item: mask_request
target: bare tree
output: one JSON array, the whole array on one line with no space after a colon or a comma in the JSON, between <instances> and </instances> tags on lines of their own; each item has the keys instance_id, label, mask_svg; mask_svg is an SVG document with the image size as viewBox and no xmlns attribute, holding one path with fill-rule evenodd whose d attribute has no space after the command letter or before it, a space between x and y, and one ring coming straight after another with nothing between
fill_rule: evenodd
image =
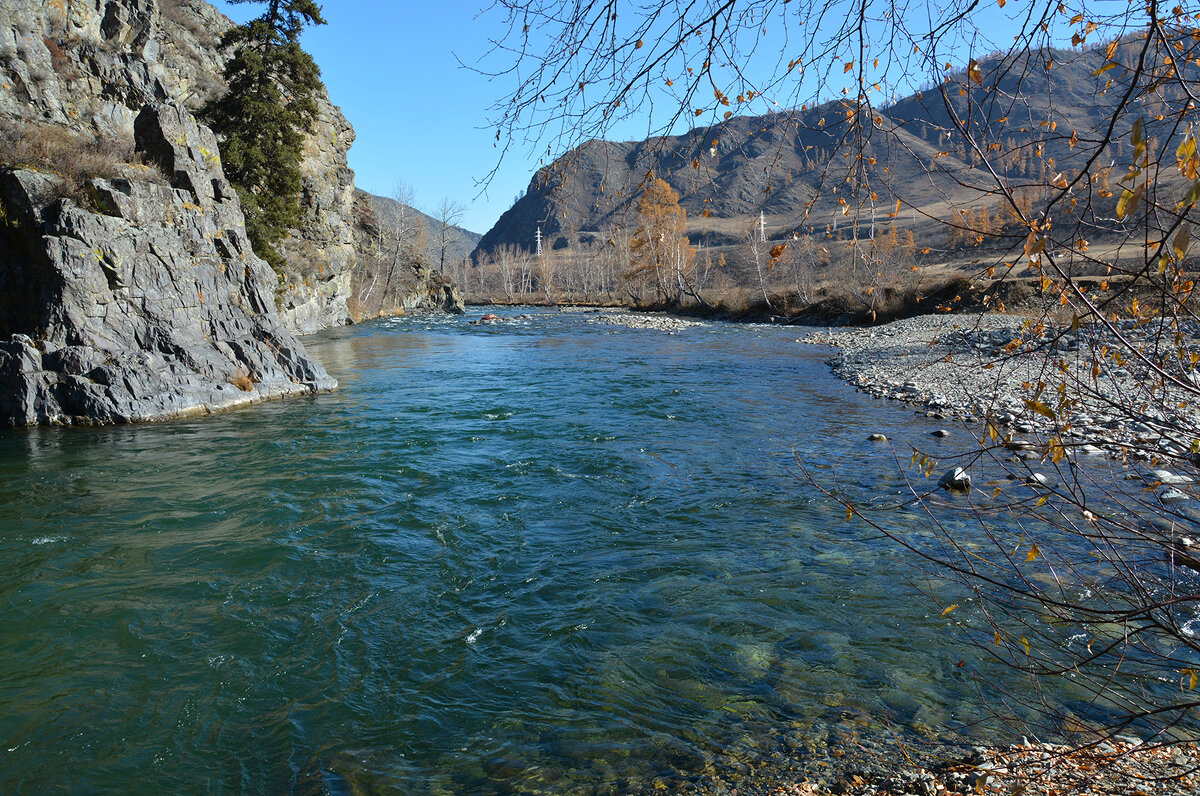
<instances>
[{"instance_id":1,"label":"bare tree","mask_svg":"<svg viewBox=\"0 0 1200 796\"><path fill-rule=\"evenodd\" d=\"M829 151L825 173L798 223L845 218L852 271L888 279L874 252L874 223L881 207L947 227L945 258L967 260L980 279L1028 279L1054 305L1001 348L993 367L1024 351L1041 365L1040 376L1021 382L1019 411L983 406L981 444L961 465L1022 476L1006 456L1018 443L1060 472L1061 486L964 504L944 501L915 481L911 498L924 510L935 541L926 544L897 533L861 500L814 478L846 507L973 595L972 610L951 614L984 654L1038 676L1042 685L1069 674L1090 696L1089 719L1113 732L1133 727L1158 741L1197 737L1200 638L1192 623L1200 609L1200 560L1197 518L1158 478L1146 492L1100 474L1072 454L1083 445L1072 420L1080 406L1102 407L1118 424L1138 431L1109 446L1124 461L1171 466L1171 488L1184 497L1198 478L1199 321L1191 304L1197 278L1189 250L1200 194L1200 157L1193 129L1200 90L1200 5L1191 4L999 3L996 9L965 0L918 8L891 0L881 3L708 0L638 4L612 0L540 3L511 0L498 6L511 31L493 53L521 82L495 106L494 122L504 151L522 144L564 150L630 119L647 119L647 132L665 134L686 118L709 124L738 113L784 112ZM1055 104L1063 88L1053 81L1071 60L1076 92L1094 113L1084 125L1075 108ZM1061 720L1061 709L1049 695L1010 696ZM919 165L920 180L897 181L889 166L902 160ZM661 260L653 260L656 290L666 290ZM913 461L927 474L936 463L918 450ZM1037 430L1030 441L1014 437L1020 423ZM964 513L975 522L970 539L960 536ZM908 96L920 114L891 104ZM1088 365L1072 367L1063 346Z\"/></svg>"},{"instance_id":2,"label":"bare tree","mask_svg":"<svg viewBox=\"0 0 1200 796\"><path fill-rule=\"evenodd\" d=\"M443 198L437 208L435 217L438 223L437 237L438 267L440 271L444 269L449 249L459 240L460 234L457 228L465 209L461 204L448 198Z\"/></svg>"},{"instance_id":3,"label":"bare tree","mask_svg":"<svg viewBox=\"0 0 1200 796\"><path fill-rule=\"evenodd\" d=\"M773 262L769 262L769 251L771 246L757 220L748 227L743 237L754 264L757 286L767 307L773 309L772 303L766 287L766 271L773 266Z\"/></svg>"}]
</instances>

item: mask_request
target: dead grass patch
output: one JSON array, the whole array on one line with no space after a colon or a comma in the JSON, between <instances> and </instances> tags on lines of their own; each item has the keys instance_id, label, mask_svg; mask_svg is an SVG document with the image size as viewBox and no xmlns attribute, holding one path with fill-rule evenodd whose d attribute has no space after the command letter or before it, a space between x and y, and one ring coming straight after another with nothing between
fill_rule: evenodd
<instances>
[{"instance_id":1,"label":"dead grass patch","mask_svg":"<svg viewBox=\"0 0 1200 796\"><path fill-rule=\"evenodd\" d=\"M137 179L166 184L166 178L156 166L147 163L135 152L132 139L126 141L97 136L91 137L75 133L63 127L22 122L0 121L0 166L12 168L25 167L56 174L64 179L60 194L84 204L88 202L87 182L95 178L122 178Z\"/></svg>"},{"instance_id":2,"label":"dead grass patch","mask_svg":"<svg viewBox=\"0 0 1200 796\"><path fill-rule=\"evenodd\" d=\"M242 391L247 392L253 391L256 381L245 367L239 366L230 379L230 384Z\"/></svg>"}]
</instances>

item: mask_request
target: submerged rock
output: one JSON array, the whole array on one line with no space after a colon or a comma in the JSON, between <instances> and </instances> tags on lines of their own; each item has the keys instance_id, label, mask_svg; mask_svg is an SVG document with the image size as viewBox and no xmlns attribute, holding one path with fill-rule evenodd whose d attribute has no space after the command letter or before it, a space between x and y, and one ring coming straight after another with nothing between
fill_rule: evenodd
<instances>
[{"instance_id":1,"label":"submerged rock","mask_svg":"<svg viewBox=\"0 0 1200 796\"><path fill-rule=\"evenodd\" d=\"M1186 484L1192 483L1193 479L1187 475L1177 474L1171 472L1164 469L1156 469L1151 471L1151 475L1154 479L1163 484L1173 485Z\"/></svg>"},{"instance_id":2,"label":"submerged rock","mask_svg":"<svg viewBox=\"0 0 1200 796\"><path fill-rule=\"evenodd\" d=\"M1176 503L1191 499L1187 494L1175 487L1169 487L1159 493L1160 500L1164 503Z\"/></svg>"},{"instance_id":3,"label":"submerged rock","mask_svg":"<svg viewBox=\"0 0 1200 796\"><path fill-rule=\"evenodd\" d=\"M965 492L969 492L971 487L971 477L962 467L955 467L943 473L938 482L939 487L952 491Z\"/></svg>"}]
</instances>

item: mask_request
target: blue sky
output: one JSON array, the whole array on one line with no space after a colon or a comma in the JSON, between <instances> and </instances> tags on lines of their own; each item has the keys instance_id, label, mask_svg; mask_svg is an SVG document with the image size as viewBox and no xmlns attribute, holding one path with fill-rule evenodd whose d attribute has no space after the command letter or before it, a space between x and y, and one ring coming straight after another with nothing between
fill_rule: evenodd
<instances>
[{"instance_id":1,"label":"blue sky","mask_svg":"<svg viewBox=\"0 0 1200 796\"><path fill-rule=\"evenodd\" d=\"M413 187L418 207L430 213L445 196L468 206L461 225L479 233L486 232L529 182L534 169L524 158L515 158L498 173L482 197L478 183L496 164L495 131L484 129L487 109L504 90L458 65L455 53L465 62L475 61L488 47L483 23L475 20L481 6L480 0L449 0L390 2L383 0L346 0L322 3L327 25L306 31L301 42L317 61L331 98L355 127L357 139L348 156L359 188L389 197L398 179ZM214 4L237 22L261 13L262 6L251 4L232 6L218 0Z\"/></svg>"},{"instance_id":2,"label":"blue sky","mask_svg":"<svg viewBox=\"0 0 1200 796\"><path fill-rule=\"evenodd\" d=\"M357 139L348 157L359 188L390 197L399 179L411 186L417 207L432 214L443 198L453 199L466 207L461 225L484 234L528 185L548 142L542 141L537 155L527 146L515 145L485 189L480 183L499 163L494 128L486 128L490 106L516 88L514 81L491 80L460 65L477 63L489 50L488 36L501 35L501 17L481 14L489 0L344 0L322 3L327 25L306 30L302 42L318 63L330 95L356 129ZM970 56L1008 47L1026 9L1014 2L1002 13L997 5L989 3L973 14L971 30L952 33L942 48L962 68ZM789 73L779 87L781 105L799 104L820 92L822 100L835 97L844 81L840 60L832 54L833 72L807 73L798 81ZM774 27L751 59L763 84L780 64L776 52L792 54L793 44ZM882 68L901 75L889 93L906 94L940 73L941 61L931 75L912 71L903 63ZM607 136L641 140L667 120L643 118L618 124ZM212 1L236 22L262 13L263 4L253 2L232 6L222 0ZM779 107L768 95L736 111L760 113ZM680 107L660 84L658 111ZM920 0L913 0L908 13L937 15ZM694 119L689 114L674 127L712 121L719 117ZM850 0L831 0L830 8L839 8ZM1069 13L1064 5L1056 29Z\"/></svg>"}]
</instances>

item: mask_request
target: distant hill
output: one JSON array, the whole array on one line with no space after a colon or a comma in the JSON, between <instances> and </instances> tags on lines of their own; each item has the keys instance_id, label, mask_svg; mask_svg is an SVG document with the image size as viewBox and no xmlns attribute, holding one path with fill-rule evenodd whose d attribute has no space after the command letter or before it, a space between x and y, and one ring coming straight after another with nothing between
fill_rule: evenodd
<instances>
[{"instance_id":1,"label":"distant hill","mask_svg":"<svg viewBox=\"0 0 1200 796\"><path fill-rule=\"evenodd\" d=\"M560 248L596 241L613 225L631 226L639 184L651 173L668 181L681 196L692 240L718 246L737 242L763 213L771 237L826 230L827 225L844 231L856 214L861 227L870 224L873 206L876 220L884 223L900 197L906 203L894 220L899 230L912 230L918 241L944 241L946 233L939 220L992 200L985 192L995 182L976 153L965 147L951 119L961 119L1001 177L1014 185L1050 182L1054 170L1070 174L1095 153L1115 94L1104 95L1105 82L1122 70L1095 75L1107 61L1104 47L1081 50L1036 50L1011 58L994 57L981 63L982 85L975 84L964 71L953 74L945 92L933 88L874 110L861 152L853 144L850 119L861 110L855 104L840 100L786 113L734 118L680 135L635 142L588 141L536 173L527 191L480 240L477 252L487 252L504 243L533 249L535 231L540 225L547 247ZM1103 152L1104 162L1120 161L1122 146L1116 143ZM1115 59L1133 61L1133 45L1121 44ZM858 213L843 214L842 200L858 207ZM1154 135L1153 108L1147 107L1149 135ZM1096 200L1110 211L1116 199Z\"/></svg>"},{"instance_id":2,"label":"distant hill","mask_svg":"<svg viewBox=\"0 0 1200 796\"><path fill-rule=\"evenodd\" d=\"M383 225L392 226L403 222L407 212L416 214L424 226L427 240L426 254L435 268L439 260L438 243L440 239L439 231L442 227L441 222L429 215L392 199L357 190L358 194L369 203L376 216ZM482 235L459 226L452 226L451 241L447 251L447 260L468 257L479 243Z\"/></svg>"}]
</instances>

